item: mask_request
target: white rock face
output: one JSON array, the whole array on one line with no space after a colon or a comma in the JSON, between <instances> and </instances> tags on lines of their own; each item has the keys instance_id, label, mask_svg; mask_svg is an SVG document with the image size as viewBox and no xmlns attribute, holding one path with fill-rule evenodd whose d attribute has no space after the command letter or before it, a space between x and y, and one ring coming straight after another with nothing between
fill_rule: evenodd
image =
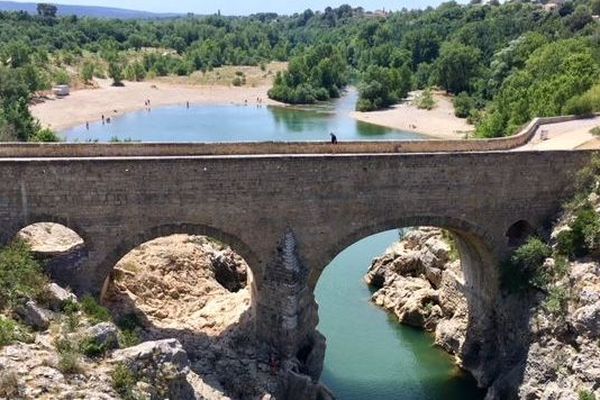
<instances>
[{"instance_id":1,"label":"white rock face","mask_svg":"<svg viewBox=\"0 0 600 400\"><path fill-rule=\"evenodd\" d=\"M364 280L371 285L380 289L371 296L373 301L396 315L400 322L435 332L437 344L454 354L459 354L463 343L467 321L467 305L462 290L463 279L459 260L452 260L451 247L438 228L420 228L411 231L399 242L392 246L386 254L374 260Z\"/></svg>"}]
</instances>

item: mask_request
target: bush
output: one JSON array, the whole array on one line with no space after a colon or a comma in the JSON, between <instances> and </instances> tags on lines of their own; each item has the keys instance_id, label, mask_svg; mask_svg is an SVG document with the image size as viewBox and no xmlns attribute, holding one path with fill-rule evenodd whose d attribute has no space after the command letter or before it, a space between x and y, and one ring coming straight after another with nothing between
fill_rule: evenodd
<instances>
[{"instance_id":1,"label":"bush","mask_svg":"<svg viewBox=\"0 0 600 400\"><path fill-rule=\"evenodd\" d=\"M434 108L436 104L431 92L429 89L425 89L417 98L416 100L416 104L417 108L422 109L430 110Z\"/></svg>"},{"instance_id":2,"label":"bush","mask_svg":"<svg viewBox=\"0 0 600 400\"><path fill-rule=\"evenodd\" d=\"M546 259L552 255L552 251L550 247L538 238L530 237L526 243L519 247L507 261L502 266L502 285L504 289L510 292L514 292L526 289L530 287L545 288L549 281L553 271L545 271L542 267Z\"/></svg>"},{"instance_id":3,"label":"bush","mask_svg":"<svg viewBox=\"0 0 600 400\"><path fill-rule=\"evenodd\" d=\"M575 96L567 101L563 110L565 114L583 115L583 116L592 114L596 112L600 111L600 84L596 84L587 91L579 96Z\"/></svg>"},{"instance_id":4,"label":"bush","mask_svg":"<svg viewBox=\"0 0 600 400\"><path fill-rule=\"evenodd\" d=\"M60 142L61 140L56 133L51 130L52 129L45 128L44 129L40 129L34 136L31 140L31 141L36 142Z\"/></svg>"},{"instance_id":5,"label":"bush","mask_svg":"<svg viewBox=\"0 0 600 400\"><path fill-rule=\"evenodd\" d=\"M81 301L81 308L84 313L88 316L93 323L97 323L111 321L112 319L111 315L108 309L98 304L96 300L92 296L86 295Z\"/></svg>"},{"instance_id":6,"label":"bush","mask_svg":"<svg viewBox=\"0 0 600 400\"><path fill-rule=\"evenodd\" d=\"M79 374L83 372L80 358L80 354L74 351L64 351L59 353L58 369L64 374Z\"/></svg>"},{"instance_id":7,"label":"bush","mask_svg":"<svg viewBox=\"0 0 600 400\"><path fill-rule=\"evenodd\" d=\"M3 371L0 375L0 398L13 399L21 398L20 387L18 377L15 372L9 371Z\"/></svg>"},{"instance_id":8,"label":"bush","mask_svg":"<svg viewBox=\"0 0 600 400\"><path fill-rule=\"evenodd\" d=\"M48 281L47 277L43 274L41 266L32 256L29 246L23 240L16 240L7 247L0 251L0 310L6 307L14 307L20 300L29 298L37 300L43 300L45 294Z\"/></svg>"},{"instance_id":9,"label":"bush","mask_svg":"<svg viewBox=\"0 0 600 400\"><path fill-rule=\"evenodd\" d=\"M596 400L596 396L594 394L587 390L580 390L578 393L578 399L581 400Z\"/></svg>"},{"instance_id":10,"label":"bush","mask_svg":"<svg viewBox=\"0 0 600 400\"><path fill-rule=\"evenodd\" d=\"M141 343L141 339L137 332L133 330L123 330L120 332L119 339L119 343L120 347L125 348L135 346Z\"/></svg>"},{"instance_id":11,"label":"bush","mask_svg":"<svg viewBox=\"0 0 600 400\"><path fill-rule=\"evenodd\" d=\"M93 358L97 358L103 356L107 350L105 345L99 342L93 338L87 338L82 340L79 346L79 351L88 357Z\"/></svg>"},{"instance_id":12,"label":"bush","mask_svg":"<svg viewBox=\"0 0 600 400\"><path fill-rule=\"evenodd\" d=\"M567 311L568 302L570 297L569 291L565 288L556 286L551 288L548 293L544 306L546 310L555 316L564 316Z\"/></svg>"},{"instance_id":13,"label":"bush","mask_svg":"<svg viewBox=\"0 0 600 400\"><path fill-rule=\"evenodd\" d=\"M462 92L454 98L453 103L455 111L455 115L460 118L466 118L471 117L472 111L475 107L475 102L466 92Z\"/></svg>"},{"instance_id":14,"label":"bush","mask_svg":"<svg viewBox=\"0 0 600 400\"><path fill-rule=\"evenodd\" d=\"M124 399L128 399L132 400L136 398L134 391L137 382L137 378L133 372L124 364L117 364L115 368L111 373L112 385L113 389Z\"/></svg>"},{"instance_id":15,"label":"bush","mask_svg":"<svg viewBox=\"0 0 600 400\"><path fill-rule=\"evenodd\" d=\"M81 71L81 76L82 78L86 83L91 81L93 79L95 70L95 65L94 63L90 61L86 61L83 65Z\"/></svg>"},{"instance_id":16,"label":"bush","mask_svg":"<svg viewBox=\"0 0 600 400\"><path fill-rule=\"evenodd\" d=\"M237 76L233 79L232 84L234 86L239 87L245 85L246 81L245 82L245 78Z\"/></svg>"},{"instance_id":17,"label":"bush","mask_svg":"<svg viewBox=\"0 0 600 400\"><path fill-rule=\"evenodd\" d=\"M590 130L590 133L595 136L600 136L600 126L596 127L595 127Z\"/></svg>"},{"instance_id":18,"label":"bush","mask_svg":"<svg viewBox=\"0 0 600 400\"><path fill-rule=\"evenodd\" d=\"M595 254L600 251L600 217L596 211L588 204L586 204L576 212L576 217L569 230L565 230L559 233L557 237L557 242L556 247L559 254L569 257L583 257L590 254Z\"/></svg>"},{"instance_id":19,"label":"bush","mask_svg":"<svg viewBox=\"0 0 600 400\"><path fill-rule=\"evenodd\" d=\"M14 320L6 318L0 315L0 348L17 342L33 342L33 337L27 330L27 329Z\"/></svg>"}]
</instances>

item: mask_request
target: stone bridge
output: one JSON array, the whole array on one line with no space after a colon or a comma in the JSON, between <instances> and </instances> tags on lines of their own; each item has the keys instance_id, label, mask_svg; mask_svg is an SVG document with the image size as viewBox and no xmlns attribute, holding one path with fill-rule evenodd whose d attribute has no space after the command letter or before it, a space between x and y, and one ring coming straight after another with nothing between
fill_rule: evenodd
<instances>
[{"instance_id":1,"label":"stone bridge","mask_svg":"<svg viewBox=\"0 0 600 400\"><path fill-rule=\"evenodd\" d=\"M286 154L108 157L0 158L0 245L9 242L21 228L36 222L58 222L74 230L86 241L82 258L54 276L80 293L99 294L114 265L130 250L151 239L175 233L207 235L227 243L246 259L254 274L253 302L258 338L287 358L299 357L307 374L318 380L321 360L310 355L320 342L315 330L318 320L313 291L324 268L343 249L364 237L394 228L416 226L437 226L451 231L458 240L465 273L466 291L474 331L479 332L471 341L473 360L481 360L477 356L494 350L480 338L494 331L494 304L499 292L499 260L526 234L545 225L557 214L578 170L588 162L592 153L583 151L523 152L396 153L392 154Z\"/></svg>"}]
</instances>

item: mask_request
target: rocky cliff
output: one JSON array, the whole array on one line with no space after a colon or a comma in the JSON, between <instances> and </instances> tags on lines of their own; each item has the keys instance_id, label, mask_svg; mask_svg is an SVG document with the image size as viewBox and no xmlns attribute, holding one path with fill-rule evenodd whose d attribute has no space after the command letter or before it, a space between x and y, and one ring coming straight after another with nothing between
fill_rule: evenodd
<instances>
[{"instance_id":1,"label":"rocky cliff","mask_svg":"<svg viewBox=\"0 0 600 400\"><path fill-rule=\"evenodd\" d=\"M548 254L554 254L545 260L536 273L536 279L549 281L542 287L533 285L515 292L503 289L503 295L497 304L496 331L498 359L493 361L498 368L485 400L520 398L518 399L589 400L600 398L600 263L594 254L570 260L557 256L557 237L575 218L567 212L556 226L550 236ZM400 322L433 332L437 344L456 356L457 364L461 364L462 348L468 328L468 306L461 289L463 282L459 261L447 234L436 228L420 228L409 231L402 240L395 244L382 256L374 260L365 279L372 286L378 289L371 298L374 302L393 313ZM564 271L557 275L556 270Z\"/></svg>"},{"instance_id":2,"label":"rocky cliff","mask_svg":"<svg viewBox=\"0 0 600 400\"><path fill-rule=\"evenodd\" d=\"M251 274L244 261L227 247L204 237L176 235L148 242L131 252L116 265L104 293L101 306L91 298L77 299L67 291L54 284L49 285L52 289L43 301L23 299L23 305L4 309L0 314L0 399L62 399L75 398L98 399L230 399L271 399L281 388L281 367L270 362L269 354L261 354L254 337L253 317L250 299ZM54 240L62 249L77 245L78 239L56 226L37 225L22 234L36 252L58 254L57 247L43 238L56 234Z\"/></svg>"},{"instance_id":3,"label":"rocky cliff","mask_svg":"<svg viewBox=\"0 0 600 400\"><path fill-rule=\"evenodd\" d=\"M464 341L468 318L467 301L462 293L463 277L458 258L451 239L438 229L423 227L408 231L403 239L395 244L382 256L374 260L365 278L368 284L378 289L371 298L374 302L393 313L401 323L425 329L434 333L436 343L452 354L459 355Z\"/></svg>"}]
</instances>

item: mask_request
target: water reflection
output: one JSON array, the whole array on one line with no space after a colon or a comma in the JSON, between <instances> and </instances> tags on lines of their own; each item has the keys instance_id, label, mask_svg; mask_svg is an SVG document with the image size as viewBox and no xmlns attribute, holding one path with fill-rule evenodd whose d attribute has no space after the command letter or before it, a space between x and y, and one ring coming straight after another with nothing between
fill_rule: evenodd
<instances>
[{"instance_id":1,"label":"water reflection","mask_svg":"<svg viewBox=\"0 0 600 400\"><path fill-rule=\"evenodd\" d=\"M83 126L68 130L63 133L67 141L109 141L113 138L124 140L168 142L225 142L248 141L329 141L329 132L334 132L340 140L396 140L423 139L420 135L410 132L399 131L354 120L349 114L353 111L357 96L356 90L351 90L340 99L309 106L295 107L217 106L193 106L188 109L185 105L173 106L154 109L150 112L140 111L112 117L112 123L104 125L99 121L91 124L88 131Z\"/></svg>"}]
</instances>

